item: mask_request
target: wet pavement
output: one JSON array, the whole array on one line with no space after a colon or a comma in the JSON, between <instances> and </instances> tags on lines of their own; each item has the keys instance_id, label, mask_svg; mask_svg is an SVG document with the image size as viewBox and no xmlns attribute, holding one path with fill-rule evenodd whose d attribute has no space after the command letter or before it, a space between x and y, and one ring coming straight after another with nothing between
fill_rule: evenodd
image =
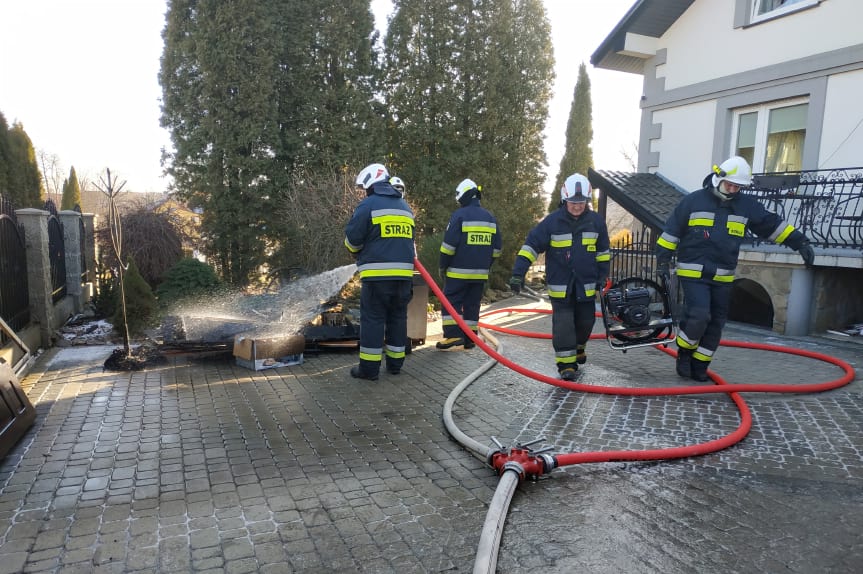
<instances>
[{"instance_id":1,"label":"wet pavement","mask_svg":"<svg viewBox=\"0 0 863 574\"><path fill-rule=\"evenodd\" d=\"M114 347L55 348L41 357L22 383L37 411L37 423L0 465L0 572L104 573L196 572L469 572L497 479L490 467L449 438L440 415L452 389L488 359L481 349L438 351L439 323L430 324L426 344L413 350L399 376L384 374L374 383L349 378L356 352L307 353L303 365L253 372L238 366L228 357L171 357L168 364L133 373L104 372L101 365ZM497 567L499 572L672 573L863 572L863 389L859 373L849 386L818 394L743 394L753 417L753 429L742 442L720 452L670 461L584 464L565 467L518 486L504 529ZM653 397L608 396L568 391L532 380L498 364L462 393L452 414L461 431L487 445L492 435L505 444L542 437L553 453L667 448L715 440L735 430L741 418L735 404L724 394ZM802 384L836 379L844 374L838 367L805 357L723 346L713 366L729 383ZM654 348L611 350L604 340L593 340L579 381L589 384L648 387L686 385L674 373L673 359ZM789 338L738 325L729 325L725 338L794 347L831 355L863 369L863 344L813 337ZM496 334L508 359L548 376L555 372L550 341ZM495 316L488 321L542 333L551 331L548 315ZM520 297L496 305L528 304Z\"/></svg>"}]
</instances>

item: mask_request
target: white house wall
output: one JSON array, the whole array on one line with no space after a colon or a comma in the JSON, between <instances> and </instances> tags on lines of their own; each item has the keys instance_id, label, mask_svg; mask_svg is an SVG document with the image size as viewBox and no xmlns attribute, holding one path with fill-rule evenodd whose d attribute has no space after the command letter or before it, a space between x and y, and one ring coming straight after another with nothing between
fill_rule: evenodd
<instances>
[{"instance_id":1,"label":"white house wall","mask_svg":"<svg viewBox=\"0 0 863 574\"><path fill-rule=\"evenodd\" d=\"M673 109L656 111L653 115L653 120L662 125L662 137L652 141L651 151L659 153L660 162L656 169L652 170L687 190L694 190L699 188L704 177L711 170L710 159L713 145L715 116L715 102L709 101L677 107Z\"/></svg>"},{"instance_id":2,"label":"white house wall","mask_svg":"<svg viewBox=\"0 0 863 574\"><path fill-rule=\"evenodd\" d=\"M658 172L680 186L690 188L696 178L689 170L700 173L728 157L732 146L731 126L735 109L804 96L809 103L802 163L804 169L863 166L863 125L851 133L863 113L863 107L859 103L863 65L863 0L823 0L816 6L749 26L738 25L742 15L749 15L752 0L696 0L657 42L657 54L645 60L638 171ZM712 107L714 118L706 122L704 113ZM685 132L680 128L689 122L692 127ZM692 117L695 109L702 110L697 119Z\"/></svg>"},{"instance_id":3,"label":"white house wall","mask_svg":"<svg viewBox=\"0 0 863 574\"><path fill-rule=\"evenodd\" d=\"M863 69L831 76L828 81L818 169L826 169L850 167L863 167L863 106L860 102L863 95Z\"/></svg>"},{"instance_id":4,"label":"white house wall","mask_svg":"<svg viewBox=\"0 0 863 574\"><path fill-rule=\"evenodd\" d=\"M821 53L825 53L859 44L862 40L863 4L860 0L824 0L817 6L747 27L734 27L735 13L732 0L701 0L694 3L658 41L658 49L668 48L668 59L657 74L665 78L665 89L669 90L771 66ZM673 49L685 45L685 50Z\"/></svg>"}]
</instances>

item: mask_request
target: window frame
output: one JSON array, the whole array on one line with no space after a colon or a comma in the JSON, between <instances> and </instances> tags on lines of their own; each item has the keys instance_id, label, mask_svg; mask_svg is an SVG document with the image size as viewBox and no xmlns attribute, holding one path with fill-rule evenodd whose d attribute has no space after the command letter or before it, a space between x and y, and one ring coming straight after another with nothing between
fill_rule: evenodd
<instances>
[{"instance_id":1,"label":"window frame","mask_svg":"<svg viewBox=\"0 0 863 574\"><path fill-rule=\"evenodd\" d=\"M729 146L729 155L737 155L738 145L738 133L741 115L757 112L756 128L752 166L752 170L755 174L764 172L767 151L768 129L771 110L803 104L807 104L807 118L812 113L810 96L799 96L739 107L732 110L732 117ZM804 150L810 136L807 128L804 138ZM801 156L801 165L805 165L805 156Z\"/></svg>"},{"instance_id":2,"label":"window frame","mask_svg":"<svg viewBox=\"0 0 863 574\"><path fill-rule=\"evenodd\" d=\"M735 7L734 28L743 27L758 24L811 8L816 7L825 0L797 0L792 3L769 11L763 14L758 15L758 9L762 2L767 0L736 0Z\"/></svg>"}]
</instances>

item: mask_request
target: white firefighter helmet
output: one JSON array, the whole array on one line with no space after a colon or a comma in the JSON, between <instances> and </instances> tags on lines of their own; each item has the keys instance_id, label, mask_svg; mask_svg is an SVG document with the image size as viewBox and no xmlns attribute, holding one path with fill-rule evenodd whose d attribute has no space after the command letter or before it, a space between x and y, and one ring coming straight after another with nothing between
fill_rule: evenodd
<instances>
[{"instance_id":1,"label":"white firefighter helmet","mask_svg":"<svg viewBox=\"0 0 863 574\"><path fill-rule=\"evenodd\" d=\"M561 200L564 201L577 203L589 201L591 199L592 189L586 177L580 174L576 173L571 175L565 180L564 184L561 188Z\"/></svg>"},{"instance_id":2,"label":"white firefighter helmet","mask_svg":"<svg viewBox=\"0 0 863 574\"><path fill-rule=\"evenodd\" d=\"M469 179L465 179L461 182L460 182L456 188L456 192L455 197L456 201L460 200L464 194L474 189L480 190L479 188L473 180Z\"/></svg>"},{"instance_id":3,"label":"white firefighter helmet","mask_svg":"<svg viewBox=\"0 0 863 574\"><path fill-rule=\"evenodd\" d=\"M722 180L726 180L741 187L745 187L751 185L751 168L747 161L743 158L738 156L734 156L724 161L721 165L713 167L714 174L712 178L712 185L717 188Z\"/></svg>"},{"instance_id":4,"label":"white firefighter helmet","mask_svg":"<svg viewBox=\"0 0 863 574\"><path fill-rule=\"evenodd\" d=\"M367 166L359 173L356 179L356 185L361 187L366 190L367 190L375 183L388 180L389 176L387 169L383 164L375 163Z\"/></svg>"},{"instance_id":5,"label":"white firefighter helmet","mask_svg":"<svg viewBox=\"0 0 863 574\"><path fill-rule=\"evenodd\" d=\"M398 191L403 194L405 193L405 185L402 179L396 176L392 176L389 181L390 185Z\"/></svg>"}]
</instances>

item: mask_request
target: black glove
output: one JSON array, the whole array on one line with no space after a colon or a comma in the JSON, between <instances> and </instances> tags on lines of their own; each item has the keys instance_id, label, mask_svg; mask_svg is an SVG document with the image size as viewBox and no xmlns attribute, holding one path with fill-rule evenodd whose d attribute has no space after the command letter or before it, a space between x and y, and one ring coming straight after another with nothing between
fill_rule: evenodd
<instances>
[{"instance_id":1,"label":"black glove","mask_svg":"<svg viewBox=\"0 0 863 574\"><path fill-rule=\"evenodd\" d=\"M509 286L513 293L517 295L520 293L524 285L524 281L523 277L520 277L514 274L509 281Z\"/></svg>"},{"instance_id":2,"label":"black glove","mask_svg":"<svg viewBox=\"0 0 863 574\"><path fill-rule=\"evenodd\" d=\"M807 239L797 250L801 256L807 268L811 268L813 266L815 254L813 249L809 241Z\"/></svg>"}]
</instances>

